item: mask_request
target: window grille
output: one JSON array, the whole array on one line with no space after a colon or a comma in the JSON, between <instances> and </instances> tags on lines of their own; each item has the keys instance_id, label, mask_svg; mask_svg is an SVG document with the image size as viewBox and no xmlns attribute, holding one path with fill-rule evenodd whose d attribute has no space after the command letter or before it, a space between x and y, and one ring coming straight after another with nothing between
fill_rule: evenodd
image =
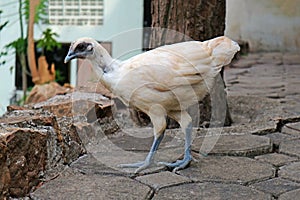
<instances>
[{"instance_id":1,"label":"window grille","mask_svg":"<svg viewBox=\"0 0 300 200\"><path fill-rule=\"evenodd\" d=\"M103 0L49 0L48 11L50 24L59 25L90 25L95 26L103 24Z\"/></svg>"}]
</instances>

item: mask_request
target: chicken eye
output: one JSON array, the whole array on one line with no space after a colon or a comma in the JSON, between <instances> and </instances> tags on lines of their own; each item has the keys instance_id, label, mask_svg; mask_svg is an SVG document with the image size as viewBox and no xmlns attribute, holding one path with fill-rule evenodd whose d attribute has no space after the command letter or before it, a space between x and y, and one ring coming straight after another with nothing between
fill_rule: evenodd
<instances>
[{"instance_id":1,"label":"chicken eye","mask_svg":"<svg viewBox=\"0 0 300 200\"><path fill-rule=\"evenodd\" d=\"M76 49L79 51L84 51L86 47L86 45L82 43L78 44L78 45Z\"/></svg>"}]
</instances>

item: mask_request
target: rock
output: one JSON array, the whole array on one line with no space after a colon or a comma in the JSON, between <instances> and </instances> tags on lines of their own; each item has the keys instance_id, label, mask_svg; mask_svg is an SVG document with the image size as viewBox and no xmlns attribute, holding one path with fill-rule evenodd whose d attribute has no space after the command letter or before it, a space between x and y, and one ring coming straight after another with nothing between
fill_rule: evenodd
<instances>
[{"instance_id":1,"label":"rock","mask_svg":"<svg viewBox=\"0 0 300 200\"><path fill-rule=\"evenodd\" d=\"M283 63L282 58L283 58L283 54L279 52L270 52L268 53L264 53L260 59L259 58L258 63L262 63L262 64L266 63L268 64L279 65Z\"/></svg>"},{"instance_id":2,"label":"rock","mask_svg":"<svg viewBox=\"0 0 300 200\"><path fill-rule=\"evenodd\" d=\"M286 164L291 162L299 160L297 158L288 156L283 154L275 153L270 153L272 154L268 154L257 156L256 155L255 159L265 162L269 163L277 167L279 167Z\"/></svg>"},{"instance_id":3,"label":"rock","mask_svg":"<svg viewBox=\"0 0 300 200\"><path fill-rule=\"evenodd\" d=\"M36 103L48 100L50 98L60 94L65 94L68 92L72 91L72 88L68 87L60 86L58 83L54 82L49 82L51 83L43 84L36 84L31 91L27 98L25 103L27 104L32 103Z\"/></svg>"},{"instance_id":4,"label":"rock","mask_svg":"<svg viewBox=\"0 0 300 200\"><path fill-rule=\"evenodd\" d=\"M7 197L7 196L20 197L24 196L44 179L51 175L52 170L55 174L62 164L68 164L76 159L85 152L85 148L82 145L80 140L77 135L76 130L72 128L72 124L63 119L58 119L55 115L41 109L37 110L32 110L24 107L22 108L13 109L0 118L0 136L1 140L0 151L2 155L0 156L3 161L1 169L0 187L3 187L0 196Z\"/></svg>"},{"instance_id":5,"label":"rock","mask_svg":"<svg viewBox=\"0 0 300 200\"><path fill-rule=\"evenodd\" d=\"M153 141L153 128L140 128L136 129L132 128L133 129L125 129L121 130L116 134L112 135L108 135L109 141L110 141L115 145L120 148L126 151L145 151L145 152L149 151ZM170 141L174 142L179 145L175 146L180 148L179 144L180 145L184 146L184 137L180 131L176 131L166 130L165 135L159 147L162 148L169 144ZM178 144L174 141L178 139Z\"/></svg>"},{"instance_id":6,"label":"rock","mask_svg":"<svg viewBox=\"0 0 300 200\"><path fill-rule=\"evenodd\" d=\"M191 182L191 180L187 178L176 174L171 172L167 172L167 171L165 172L157 173L141 176L137 177L136 180L147 185L148 185L156 190L158 190L162 188L172 186Z\"/></svg>"},{"instance_id":7,"label":"rock","mask_svg":"<svg viewBox=\"0 0 300 200\"><path fill-rule=\"evenodd\" d=\"M283 63L287 65L291 65L298 64L299 66L300 62L300 55L297 53L293 54L291 53L287 53L283 55Z\"/></svg>"},{"instance_id":8,"label":"rock","mask_svg":"<svg viewBox=\"0 0 300 200\"><path fill-rule=\"evenodd\" d=\"M298 79L299 75L294 75L298 77L296 79L296 77L290 79L293 79L288 83L286 85L286 95L289 96L299 97L299 92L300 94L299 88L296 86L299 85L300 82L299 77ZM291 68L290 66L289 68Z\"/></svg>"},{"instance_id":9,"label":"rock","mask_svg":"<svg viewBox=\"0 0 300 200\"><path fill-rule=\"evenodd\" d=\"M104 134L115 132L118 128L117 124L113 123L111 109L113 102L99 94L89 94L80 92L76 92L65 95L58 95L43 102L36 104L32 104L25 107L10 106L6 114L0 118L0 130L7 135L16 140L31 142L33 144L37 143L40 145L34 145L30 148L42 148L35 151L30 149L24 149L21 155L17 154L12 151L6 150L9 143L4 137L0 150L1 154L0 159L3 160L1 167L0 186L2 192L0 197L9 197L7 196L20 197L25 196L33 188L42 181L56 175L65 165L69 164L85 153L86 150L82 142L82 138L86 138L83 133L88 135L89 133L80 131L80 127L87 126L93 126L95 133L100 127ZM43 163L30 165L30 170L26 167L21 167L17 166L11 169L9 169L16 165L8 163L13 162L26 166L32 162L38 162L31 159L38 158L43 155ZM28 131L32 131L32 135L41 135L41 137L28 136ZM90 120L90 116L94 117L92 125L86 122ZM35 155L39 151L42 151L46 154ZM99 127L96 131L95 127ZM8 140L13 142L15 140Z\"/></svg>"},{"instance_id":10,"label":"rock","mask_svg":"<svg viewBox=\"0 0 300 200\"><path fill-rule=\"evenodd\" d=\"M258 63L254 60L250 60L240 59L242 60L238 60L238 61L233 63L231 66L231 67L236 68L249 68L254 65Z\"/></svg>"},{"instance_id":11,"label":"rock","mask_svg":"<svg viewBox=\"0 0 300 200\"><path fill-rule=\"evenodd\" d=\"M250 187L254 188L261 191L268 193L270 193L276 197L277 197L281 194L286 192L300 188L300 184L287 180L280 178L276 178L268 180L253 184Z\"/></svg>"},{"instance_id":12,"label":"rock","mask_svg":"<svg viewBox=\"0 0 300 200\"><path fill-rule=\"evenodd\" d=\"M279 148L279 152L282 153L286 154L300 157L300 139L295 139L293 140L284 141L280 144Z\"/></svg>"},{"instance_id":13,"label":"rock","mask_svg":"<svg viewBox=\"0 0 300 200\"><path fill-rule=\"evenodd\" d=\"M101 130L100 132L101 127L97 125L97 126L88 125L83 127L78 132L79 135L85 135L88 137L81 137L86 149L93 157L98 164L104 165L116 171L120 174L134 175L135 168L119 168L118 165L121 164L131 163L145 160L151 146L153 138L153 130L148 128L134 129L130 129L127 134L123 132L128 130L123 130L114 135L105 135ZM184 151L184 140L178 139L176 134L174 137L173 131L168 130L164 139L155 157L155 161L159 161L172 162L178 159ZM154 165L149 168L141 172L141 174L147 174L156 172L166 168L163 166L158 166ZM182 136L182 134L178 134L178 136ZM131 133L132 135L126 135ZM101 168L99 168L100 172Z\"/></svg>"},{"instance_id":14,"label":"rock","mask_svg":"<svg viewBox=\"0 0 300 200\"><path fill-rule=\"evenodd\" d=\"M196 137L193 142L192 149L195 151L199 152L201 147L202 147L203 141L207 141L207 143L212 143L213 147L209 154L214 155L220 155L243 156L252 156L264 154L272 151L272 145L269 138L261 136L252 135L222 135L218 137L214 136L200 137ZM214 139L216 143L214 145ZM211 139L211 141L208 140Z\"/></svg>"},{"instance_id":15,"label":"rock","mask_svg":"<svg viewBox=\"0 0 300 200\"><path fill-rule=\"evenodd\" d=\"M100 94L111 99L115 97L112 93L99 82L94 82L88 81L83 84L75 88L75 91L83 92L93 94Z\"/></svg>"},{"instance_id":16,"label":"rock","mask_svg":"<svg viewBox=\"0 0 300 200\"><path fill-rule=\"evenodd\" d=\"M280 196L278 199L281 200L295 200L299 198L300 194L300 189L296 189L298 190L293 190L288 192L281 195Z\"/></svg>"},{"instance_id":17,"label":"rock","mask_svg":"<svg viewBox=\"0 0 300 200\"><path fill-rule=\"evenodd\" d=\"M295 122L297 123L289 123L284 125L281 131L283 133L291 135L296 137L300 137L300 122Z\"/></svg>"},{"instance_id":18,"label":"rock","mask_svg":"<svg viewBox=\"0 0 300 200\"><path fill-rule=\"evenodd\" d=\"M7 112L11 112L17 110L26 110L26 108L22 106L14 105L10 105L8 106L7 107Z\"/></svg>"},{"instance_id":19,"label":"rock","mask_svg":"<svg viewBox=\"0 0 300 200\"><path fill-rule=\"evenodd\" d=\"M33 105L32 106L33 109L38 109L42 108L54 114L55 116L60 117L69 117L84 116L89 112L91 108L93 108L97 105L101 106L102 109L109 107L110 108L113 104L113 102L108 99L100 94L96 94L81 92L77 91L77 92L70 93L65 95L58 95L51 98L46 101Z\"/></svg>"},{"instance_id":20,"label":"rock","mask_svg":"<svg viewBox=\"0 0 300 200\"><path fill-rule=\"evenodd\" d=\"M286 165L280 168L279 173L278 171L279 177L280 177L294 181L299 182L300 182L300 162L294 162L296 163L292 163L288 165Z\"/></svg>"},{"instance_id":21,"label":"rock","mask_svg":"<svg viewBox=\"0 0 300 200\"><path fill-rule=\"evenodd\" d=\"M78 171L83 174L88 174L93 175L91 174L113 175L111 174L118 175L126 175L126 174L112 168L111 168L97 160L92 154L89 153L85 155L80 157L70 165L70 168L76 170L74 171Z\"/></svg>"},{"instance_id":22,"label":"rock","mask_svg":"<svg viewBox=\"0 0 300 200\"><path fill-rule=\"evenodd\" d=\"M24 196L29 193L29 191L40 183L40 177L43 173L46 168L47 162L47 149L44 147L47 146L47 131L37 131L26 128L11 128L9 131L0 133L0 164L1 168L0 173L0 199L3 199L8 196L17 197Z\"/></svg>"},{"instance_id":23,"label":"rock","mask_svg":"<svg viewBox=\"0 0 300 200\"><path fill-rule=\"evenodd\" d=\"M274 133L265 135L265 137L266 137L270 138L272 143L277 147L279 147L280 143L287 140L295 139L296 138L290 135L284 134L277 132Z\"/></svg>"},{"instance_id":24,"label":"rock","mask_svg":"<svg viewBox=\"0 0 300 200\"><path fill-rule=\"evenodd\" d=\"M237 68L226 68L224 74L225 72L225 80L229 96L232 95L245 95L258 96L279 99L286 100L290 98L295 98L299 99L299 90L297 86L299 83L299 77L300 71L299 64L295 64L298 62L294 55L287 54L292 57L289 59L291 64L284 60L283 62L287 64L282 64L282 59L282 55L271 53L271 54L261 57L258 61L255 57L255 61L261 64L254 65L250 68L245 69ZM299 109L295 109L295 106L290 106L290 103L287 103L283 106L290 107L291 111L297 111L299 117ZM248 59L245 59L241 62L248 62ZM300 56L297 55L298 61ZM254 61L253 59L249 59L250 60Z\"/></svg>"},{"instance_id":25,"label":"rock","mask_svg":"<svg viewBox=\"0 0 300 200\"><path fill-rule=\"evenodd\" d=\"M197 199L206 200L264 200L271 200L271 195L262 192L251 188L239 185L233 184L211 183L190 183L192 184L187 184L171 187L161 189L154 197L155 200L159 199L182 200L199 200Z\"/></svg>"},{"instance_id":26,"label":"rock","mask_svg":"<svg viewBox=\"0 0 300 200\"><path fill-rule=\"evenodd\" d=\"M79 135L78 136L77 130L73 123L70 119L63 118L58 121L58 125L59 129L55 131L57 131L60 135L61 141L61 148L62 154L63 164L69 164L74 161L80 156L87 152L86 151L84 145L83 145Z\"/></svg>"},{"instance_id":27,"label":"rock","mask_svg":"<svg viewBox=\"0 0 300 200\"><path fill-rule=\"evenodd\" d=\"M218 156L209 156L200 159L197 163L192 162L190 167L179 172L180 175L186 176L194 181L213 181L227 183L232 183L243 184L250 183L255 181L264 180L269 178L274 177L274 170L272 165L260 162L253 159L242 157L232 157L226 156L222 157Z\"/></svg>"},{"instance_id":28,"label":"rock","mask_svg":"<svg viewBox=\"0 0 300 200\"><path fill-rule=\"evenodd\" d=\"M41 110L16 110L6 114L0 119L0 123L2 123L3 128L7 129L16 128L28 128L35 131L39 132L46 133L47 143L45 147L48 153L47 158L47 168L52 168L50 167L55 166L60 162L69 163L75 159L77 159L79 155L82 155L85 151L84 147L82 146L81 141L76 132L76 128L72 128L72 120L64 118L58 119L56 116L49 112Z\"/></svg>"},{"instance_id":29,"label":"rock","mask_svg":"<svg viewBox=\"0 0 300 200\"><path fill-rule=\"evenodd\" d=\"M4 199L5 197L9 195L9 191L11 179L10 172L8 167L6 163L7 161L7 148L5 145L5 143L2 143L3 138L0 135L0 169L1 167L0 176L0 189L1 193L0 194L0 199Z\"/></svg>"},{"instance_id":30,"label":"rock","mask_svg":"<svg viewBox=\"0 0 300 200\"><path fill-rule=\"evenodd\" d=\"M279 118L282 118L286 116L282 109L280 102L281 101L269 99L263 97L247 96L229 96L228 98L229 106L233 120L233 125L238 124L238 125L252 123L260 123L262 122L267 123L273 120L275 120Z\"/></svg>"},{"instance_id":31,"label":"rock","mask_svg":"<svg viewBox=\"0 0 300 200\"><path fill-rule=\"evenodd\" d=\"M0 123L1 127L7 127L24 128L22 127L29 128L38 129L40 125L41 126L50 126L57 127L57 122L55 116L50 113L46 111L39 110L37 111L26 108L23 108L19 110L13 110L10 112L5 113L1 118L0 116Z\"/></svg>"},{"instance_id":32,"label":"rock","mask_svg":"<svg viewBox=\"0 0 300 200\"><path fill-rule=\"evenodd\" d=\"M147 186L129 178L118 176L90 174L86 175L76 173L74 174L67 174L67 176L61 176L52 181L47 183L33 192L30 196L33 200L44 199L54 200L59 199L74 199L72 200L91 199L95 200L102 199L149 199L153 195L153 191Z\"/></svg>"},{"instance_id":33,"label":"rock","mask_svg":"<svg viewBox=\"0 0 300 200\"><path fill-rule=\"evenodd\" d=\"M86 115L87 119L87 122L90 123L95 121L100 118L108 117L112 117L113 115L111 106L112 106L111 102L106 102L106 104L100 104L102 105L97 104L88 111Z\"/></svg>"},{"instance_id":34,"label":"rock","mask_svg":"<svg viewBox=\"0 0 300 200\"><path fill-rule=\"evenodd\" d=\"M282 102L286 105L283 108L285 112L289 113L290 115L290 119L285 121L285 123L293 122L298 121L300 120L300 105L299 98L300 100L300 95L295 95L291 96L287 96L285 100L287 100Z\"/></svg>"}]
</instances>

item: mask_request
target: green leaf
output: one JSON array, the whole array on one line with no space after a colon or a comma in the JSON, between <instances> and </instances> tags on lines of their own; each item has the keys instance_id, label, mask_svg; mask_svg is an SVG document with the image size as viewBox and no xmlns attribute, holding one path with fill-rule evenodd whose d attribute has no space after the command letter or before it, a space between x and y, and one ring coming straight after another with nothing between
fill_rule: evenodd
<instances>
[{"instance_id":1,"label":"green leaf","mask_svg":"<svg viewBox=\"0 0 300 200\"><path fill-rule=\"evenodd\" d=\"M7 25L9 21L7 21L1 25L0 26L0 31Z\"/></svg>"},{"instance_id":2,"label":"green leaf","mask_svg":"<svg viewBox=\"0 0 300 200\"><path fill-rule=\"evenodd\" d=\"M25 38L18 38L18 39L6 45L5 47L7 50L12 49L13 49L17 52L15 53L26 53L27 41L27 39Z\"/></svg>"},{"instance_id":3,"label":"green leaf","mask_svg":"<svg viewBox=\"0 0 300 200\"><path fill-rule=\"evenodd\" d=\"M37 41L37 46L38 48L42 48L48 51L52 51L55 47L60 48L61 48L61 44L56 41L55 37L58 37L59 35L51 30L52 29L48 28L42 33L42 37L41 39Z\"/></svg>"},{"instance_id":4,"label":"green leaf","mask_svg":"<svg viewBox=\"0 0 300 200\"><path fill-rule=\"evenodd\" d=\"M34 23L38 24L40 23L44 23L48 24L48 17L47 13L48 5L48 0L41 0L39 5L36 7L35 12L34 19ZM25 19L28 20L29 18L29 4L30 0L25 0L24 3L23 11L25 16Z\"/></svg>"}]
</instances>

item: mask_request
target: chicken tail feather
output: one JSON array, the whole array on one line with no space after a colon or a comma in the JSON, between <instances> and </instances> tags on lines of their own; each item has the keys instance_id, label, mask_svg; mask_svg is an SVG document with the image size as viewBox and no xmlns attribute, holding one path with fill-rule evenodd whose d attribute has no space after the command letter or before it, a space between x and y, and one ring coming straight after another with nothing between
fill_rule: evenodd
<instances>
[{"instance_id":1,"label":"chicken tail feather","mask_svg":"<svg viewBox=\"0 0 300 200\"><path fill-rule=\"evenodd\" d=\"M236 53L237 52L241 49L240 48L237 42L234 41L225 36L221 36L207 41L207 45L212 51L212 53L214 65L218 70L221 70L222 67L229 64L233 58Z\"/></svg>"}]
</instances>

